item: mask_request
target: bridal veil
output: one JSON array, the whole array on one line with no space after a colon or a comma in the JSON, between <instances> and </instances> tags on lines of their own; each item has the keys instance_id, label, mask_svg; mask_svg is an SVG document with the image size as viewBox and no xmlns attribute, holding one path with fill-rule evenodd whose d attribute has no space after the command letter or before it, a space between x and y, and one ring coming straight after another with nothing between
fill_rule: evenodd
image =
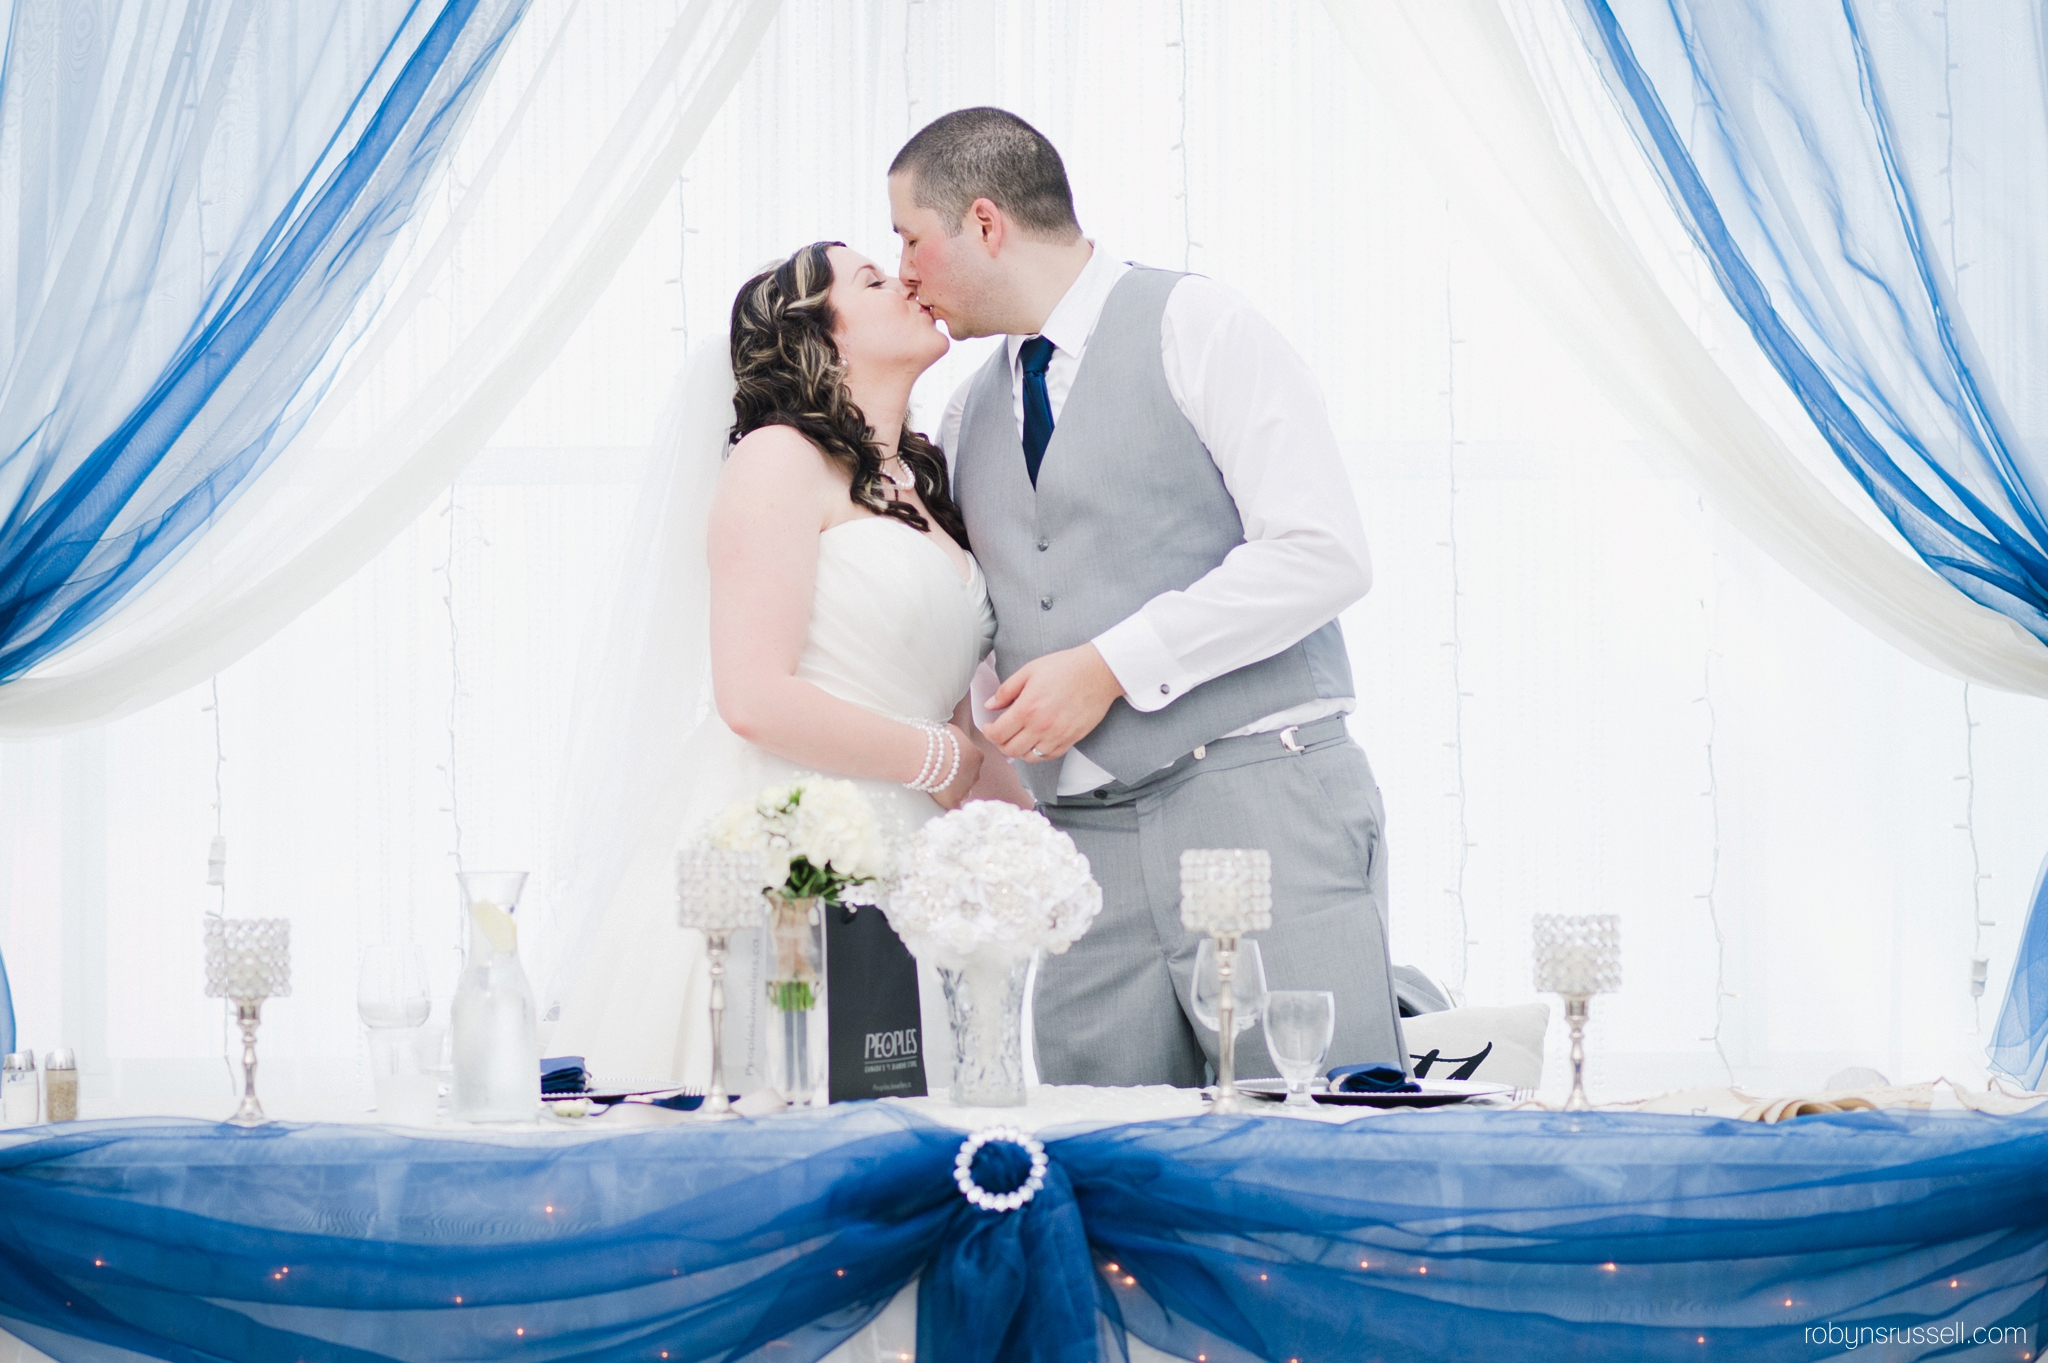
<instances>
[{"instance_id":1,"label":"bridal veil","mask_svg":"<svg viewBox=\"0 0 2048 1363\"><path fill-rule=\"evenodd\" d=\"M629 527L581 644L547 864L553 919L534 958L546 1042L551 1023L607 910L624 896L672 896L672 860L691 788L688 741L711 714L707 524L734 416L731 362L724 346L712 344L692 358L670 391L634 492ZM708 1001L701 952L692 947L689 981L677 983L689 1017Z\"/></svg>"}]
</instances>

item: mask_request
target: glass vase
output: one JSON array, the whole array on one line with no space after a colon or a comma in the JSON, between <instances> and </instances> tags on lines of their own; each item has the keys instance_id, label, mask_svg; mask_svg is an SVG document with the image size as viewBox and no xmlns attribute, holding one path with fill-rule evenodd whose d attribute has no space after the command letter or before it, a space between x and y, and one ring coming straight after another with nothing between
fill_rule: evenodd
<instances>
[{"instance_id":1,"label":"glass vase","mask_svg":"<svg viewBox=\"0 0 2048 1363\"><path fill-rule=\"evenodd\" d=\"M768 962L766 1035L769 1082L780 1096L792 1105L821 1101L826 1079L827 1040L825 1036L824 919L818 899L770 896L767 923Z\"/></svg>"},{"instance_id":2,"label":"glass vase","mask_svg":"<svg viewBox=\"0 0 2048 1363\"><path fill-rule=\"evenodd\" d=\"M1031 956L1015 957L976 956L960 967L936 966L946 999L955 1048L951 1096L955 1105L979 1107L1023 1106L1025 1098L1022 1040L1022 1011Z\"/></svg>"},{"instance_id":3,"label":"glass vase","mask_svg":"<svg viewBox=\"0 0 2048 1363\"><path fill-rule=\"evenodd\" d=\"M468 952L451 1008L453 1071L449 1108L452 1118L476 1122L526 1122L536 1119L541 1099L535 1000L519 957L513 915L526 878L525 872L459 874L468 923Z\"/></svg>"}]
</instances>

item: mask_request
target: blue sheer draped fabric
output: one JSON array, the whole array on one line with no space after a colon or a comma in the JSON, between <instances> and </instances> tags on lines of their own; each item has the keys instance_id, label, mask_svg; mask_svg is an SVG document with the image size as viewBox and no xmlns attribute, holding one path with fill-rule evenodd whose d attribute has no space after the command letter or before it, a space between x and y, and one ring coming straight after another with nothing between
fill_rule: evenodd
<instances>
[{"instance_id":1,"label":"blue sheer draped fabric","mask_svg":"<svg viewBox=\"0 0 2048 1363\"><path fill-rule=\"evenodd\" d=\"M1942 1352L1941 1331L2023 1331L2034 1348L2048 1304L2048 1118L1856 1113L1770 1125L1627 1114L1417 1113L1331 1126L1266 1117L1182 1119L1095 1130L1046 1141L1052 1164L1039 1196L1014 1214L973 1209L952 1182L962 1135L892 1105L856 1104L760 1121L590 1137L397 1133L375 1129L100 1121L0 1139L0 1325L65 1363L126 1357L249 1359L816 1359L860 1328L904 1285L919 1278L919 1355L959 1363L1077 1363L1115 1350L1124 1330L1178 1357L1241 1360L1817 1357L1841 1353L1827 1330L1924 1332L1885 1358ZM1015 1147L984 1146L975 1177L994 1192L1022 1177Z\"/></svg>"},{"instance_id":2,"label":"blue sheer draped fabric","mask_svg":"<svg viewBox=\"0 0 2048 1363\"><path fill-rule=\"evenodd\" d=\"M519 1347L523 1358L725 1360L759 1355L814 1360L858 1329L922 1270L935 1282L919 1330L944 1359L1081 1361L1095 1350L1094 1295L1071 1193L1053 1179L1021 1217L977 1211L952 1181L960 1134L868 1104L772 1120L564 1142L560 1138L431 1139L353 1127L227 1129L198 1123L94 1123L0 1151L0 1322L64 1363L101 1357L100 1345L161 1357L461 1359Z\"/></svg>"},{"instance_id":3,"label":"blue sheer draped fabric","mask_svg":"<svg viewBox=\"0 0 2048 1363\"><path fill-rule=\"evenodd\" d=\"M168 0L0 0L7 28L0 96L0 253L0 682L59 652L144 587L260 475L307 414L377 297L369 288L526 0L293 0L289 5Z\"/></svg>"},{"instance_id":4,"label":"blue sheer draped fabric","mask_svg":"<svg viewBox=\"0 0 2048 1363\"><path fill-rule=\"evenodd\" d=\"M1576 0L1590 46L1670 197L1751 332L1845 466L1926 563L1958 589L2048 642L2048 474L2041 432L2048 429L2048 277L2038 225L2048 211L2048 71L2041 4L1911 5L1872 0L1790 5L1769 0Z\"/></svg>"},{"instance_id":5,"label":"blue sheer draped fabric","mask_svg":"<svg viewBox=\"0 0 2048 1363\"><path fill-rule=\"evenodd\" d=\"M2007 989L1987 1052L1992 1067L2023 1082L2028 1089L2038 1089L2048 1066L2048 859L2044 861L2035 886Z\"/></svg>"}]
</instances>

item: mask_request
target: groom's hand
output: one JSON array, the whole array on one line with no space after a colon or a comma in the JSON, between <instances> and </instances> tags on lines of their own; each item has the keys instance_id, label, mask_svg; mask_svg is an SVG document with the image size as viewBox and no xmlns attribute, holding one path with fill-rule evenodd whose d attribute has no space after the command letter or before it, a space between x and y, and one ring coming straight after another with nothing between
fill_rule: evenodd
<instances>
[{"instance_id":1,"label":"groom's hand","mask_svg":"<svg viewBox=\"0 0 2048 1363\"><path fill-rule=\"evenodd\" d=\"M998 714L984 732L1006 756L1030 762L1057 760L1098 725L1111 704L1124 694L1121 686L1093 643L1041 656L1024 665L999 687L985 708Z\"/></svg>"}]
</instances>

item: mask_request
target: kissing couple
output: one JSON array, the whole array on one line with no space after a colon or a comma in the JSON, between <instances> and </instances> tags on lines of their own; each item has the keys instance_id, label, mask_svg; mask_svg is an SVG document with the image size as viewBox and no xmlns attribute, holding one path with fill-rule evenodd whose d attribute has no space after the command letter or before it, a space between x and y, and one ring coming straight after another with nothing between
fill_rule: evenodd
<instances>
[{"instance_id":1,"label":"kissing couple","mask_svg":"<svg viewBox=\"0 0 2048 1363\"><path fill-rule=\"evenodd\" d=\"M1179 853L1190 847L1257 847L1272 854L1273 926L1258 936L1271 988L1330 990L1337 999L1331 1064L1405 1061L1389 958L1383 804L1366 756L1347 731L1356 696L1338 615L1371 586L1362 522L1317 382L1279 332L1235 293L1204 277L1119 261L1082 232L1061 156L1037 129L1000 108L946 113L915 134L891 163L887 193L901 252L895 275L840 243L815 242L746 282L731 307L729 413L716 400L718 451L682 450L677 459L723 460L698 539L708 570L709 655L715 707L678 752L644 755L675 770L686 795L658 815L656 865L731 802L810 771L853 780L906 831L973 798L1032 806L1073 838L1105 892L1103 913L1069 952L1040 962L1034 1000L1036 1069L1051 1084L1202 1086L1213 1072L1218 1038L1192 1021L1196 938L1179 921ZM682 1083L708 1073L702 1009L690 1007L691 958L663 884L629 877L607 896L563 996L553 1049L582 1052L595 1072ZM951 400L936 441L907 426L912 386L955 339L1005 338ZM727 1066L740 1092L765 1084L749 1017L728 1017ZM1238 1074L1275 1073L1260 1032L1239 1041ZM945 1036L944 1004L921 979L926 1036ZM735 1002L747 999L745 969L735 960Z\"/></svg>"}]
</instances>

